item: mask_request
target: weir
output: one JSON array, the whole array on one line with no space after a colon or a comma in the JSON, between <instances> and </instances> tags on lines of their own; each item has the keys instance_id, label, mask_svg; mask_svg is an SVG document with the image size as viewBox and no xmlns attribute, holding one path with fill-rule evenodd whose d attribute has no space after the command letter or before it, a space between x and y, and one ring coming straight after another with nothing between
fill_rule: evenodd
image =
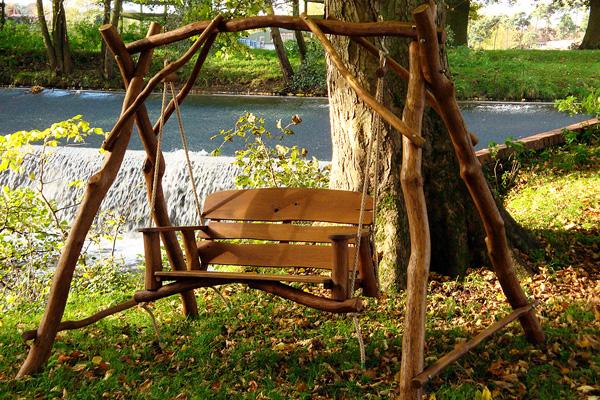
<instances>
[{"instance_id":1,"label":"weir","mask_svg":"<svg viewBox=\"0 0 600 400\"><path fill-rule=\"evenodd\" d=\"M72 222L84 189L68 186L72 182L78 180L85 182L97 171L102 162L103 156L97 149L66 147L59 147L47 150L50 154L45 164L44 175L44 193L47 198L56 200L59 208L69 207L61 211L60 217ZM145 151L128 151L115 182L103 202L101 210L109 210L126 218L124 231L134 231L138 228L149 224L149 211L144 179L141 171L145 156ZM178 225L193 225L198 223L189 178L186 171L185 158L182 150L163 153L167 166L163 182L166 200L170 206L169 211L171 220ZM199 152L191 152L190 154L199 195L203 201L208 193L234 188L234 179L238 172L238 168L232 164L233 157L212 157ZM0 186L21 187L38 183L27 178L32 173L39 174L37 157L28 157L23 164L23 173L8 171L0 172ZM38 155L42 148L36 148Z\"/></svg>"}]
</instances>

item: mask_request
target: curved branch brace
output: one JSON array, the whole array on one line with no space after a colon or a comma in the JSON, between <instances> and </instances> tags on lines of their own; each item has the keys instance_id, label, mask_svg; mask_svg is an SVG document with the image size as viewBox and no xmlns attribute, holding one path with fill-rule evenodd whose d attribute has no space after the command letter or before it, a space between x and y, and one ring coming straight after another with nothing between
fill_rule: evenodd
<instances>
[{"instance_id":1,"label":"curved branch brace","mask_svg":"<svg viewBox=\"0 0 600 400\"><path fill-rule=\"evenodd\" d=\"M393 21L371 22L362 22L358 23L325 19L320 19L315 21L323 31L328 34L344 35L349 36L353 35L362 36L395 36L417 38L414 23ZM219 32L237 32L247 30L274 27L303 31L308 31L305 23L298 17L278 15L271 15L267 16L259 16L235 19L224 21L219 26ZM183 40L190 37L201 34L208 27L209 21L198 21L168 32L135 41L127 45L127 51L132 54L145 50ZM444 42L444 34L441 30L438 34L441 42Z\"/></svg>"},{"instance_id":2,"label":"curved branch brace","mask_svg":"<svg viewBox=\"0 0 600 400\"><path fill-rule=\"evenodd\" d=\"M436 98L442 112L441 116L448 130L460 167L460 174L467 187L481 218L487 236L486 243L490 259L503 290L513 309L517 309L528 304L527 298L521 287L514 270L513 264L506 237L504 224L494 199L476 156L456 100L453 84L444 74L440 60L440 50L432 10L425 4L416 8L413 13L416 23L419 40L419 51L423 74L429 85L431 91ZM533 343L542 343L544 339L544 334L534 311L530 310L518 318L525 332L526 337Z\"/></svg>"},{"instance_id":3,"label":"curved branch brace","mask_svg":"<svg viewBox=\"0 0 600 400\"><path fill-rule=\"evenodd\" d=\"M196 82L202 67L217 36L215 31L205 42L200 52L189 77L179 91L176 98L177 104L180 106L193 87ZM171 99L164 113L164 123L166 123L176 108L175 105L175 99ZM153 128L155 135L158 135L160 116L155 123Z\"/></svg>"},{"instance_id":4,"label":"curved branch brace","mask_svg":"<svg viewBox=\"0 0 600 400\"><path fill-rule=\"evenodd\" d=\"M115 179L122 163L129 141L133 125L133 118L126 118L123 133L116 141L113 151L106 154L102 169L90 178L83 198L63 249L57 265L53 280L48 303L34 342L25 361L17 374L17 378L32 374L40 369L49 357L66 304L74 271L82 249L84 241L105 196ZM134 98L140 93L144 83L142 78L148 71L152 55L152 50L141 54L134 76L129 85L124 102L124 107L132 103ZM149 36L161 28L156 24L152 24L149 31Z\"/></svg>"},{"instance_id":5,"label":"curved branch brace","mask_svg":"<svg viewBox=\"0 0 600 400\"><path fill-rule=\"evenodd\" d=\"M222 21L223 17L219 15L212 20L212 21L190 48L177 60L169 64L160 71L153 77L150 80L141 93L136 97L134 102L123 112L101 147L107 151L111 151L114 144L127 120L132 116L151 94L158 84L170 75L174 73L187 63L200 47L213 33L218 24Z\"/></svg>"},{"instance_id":6,"label":"curved branch brace","mask_svg":"<svg viewBox=\"0 0 600 400\"><path fill-rule=\"evenodd\" d=\"M137 110L135 116L139 135L147 156L143 171L147 189L148 198L152 198L152 191L156 196L153 217L157 226L170 226L171 223L162 187L161 180L165 165L164 159L160 153L157 161L157 138L153 131L145 105L143 103ZM127 52L124 44L115 28L111 24L100 27L100 32L105 42L114 55L120 70L126 88L135 74L135 66L131 57ZM184 270L186 266L178 240L174 232L162 232L161 236L170 263L175 270ZM186 292L181 294L183 302L183 314L189 317L194 317L198 315L196 299L193 292ZM155 190L153 187L154 167L159 167L159 181Z\"/></svg>"},{"instance_id":7,"label":"curved branch brace","mask_svg":"<svg viewBox=\"0 0 600 400\"><path fill-rule=\"evenodd\" d=\"M301 17L309 28L315 35L322 44L324 48L329 55L331 60L347 83L366 104L383 118L388 123L395 129L408 138L417 146L422 147L426 141L423 138L411 131L402 120L381 104L363 88L345 66L341 58L325 35L316 23L303 13Z\"/></svg>"}]
</instances>

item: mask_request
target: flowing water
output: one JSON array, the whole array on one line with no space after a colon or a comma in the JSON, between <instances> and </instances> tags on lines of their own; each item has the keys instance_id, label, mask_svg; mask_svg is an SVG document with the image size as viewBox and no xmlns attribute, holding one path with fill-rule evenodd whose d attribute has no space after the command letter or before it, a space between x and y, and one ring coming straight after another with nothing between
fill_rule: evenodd
<instances>
[{"instance_id":1,"label":"flowing water","mask_svg":"<svg viewBox=\"0 0 600 400\"><path fill-rule=\"evenodd\" d=\"M306 147L310 154L321 160L331 160L331 148L328 101L323 98L257 96L189 95L182 107L183 120L192 150L209 152L220 143L210 140L211 136L223 129L232 128L238 117L245 111L264 117L269 128L274 131L276 120L281 119L285 125L295 113L301 116L302 124L292 127L296 134L286 139L286 143ZM45 90L39 94L32 94L24 89L0 89L0 135L20 130L42 129L54 122L61 121L79 114L93 125L110 131L118 117L124 93L87 91ZM518 138L568 125L589 118L585 116L571 117L555 110L551 104L533 103L474 103L464 102L461 107L468 128L480 137L478 148L486 147L490 141L501 143L509 136ZM176 120L173 116L165 127L164 150L171 151L181 148ZM157 119L160 108L160 95L154 95L146 102L152 121ZM138 150L142 148L137 135L133 135L131 149ZM89 143L89 147L97 148L102 140L98 137ZM224 155L232 155L236 146L224 147Z\"/></svg>"}]
</instances>

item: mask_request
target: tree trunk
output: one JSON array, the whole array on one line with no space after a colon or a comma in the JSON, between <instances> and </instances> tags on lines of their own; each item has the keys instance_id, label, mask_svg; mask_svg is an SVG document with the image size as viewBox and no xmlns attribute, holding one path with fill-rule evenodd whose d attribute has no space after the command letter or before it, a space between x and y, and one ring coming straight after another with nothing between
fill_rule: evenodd
<instances>
[{"instance_id":1,"label":"tree trunk","mask_svg":"<svg viewBox=\"0 0 600 400\"><path fill-rule=\"evenodd\" d=\"M110 16L110 24L114 26L118 31L119 24L122 8L122 0L114 0L113 5ZM113 58L108 55L105 59L105 63L104 74L106 79L113 79L115 72L115 67Z\"/></svg>"},{"instance_id":2,"label":"tree trunk","mask_svg":"<svg viewBox=\"0 0 600 400\"><path fill-rule=\"evenodd\" d=\"M4 0L1 0L0 3L0 29L2 29L4 27L6 19L5 10L6 5Z\"/></svg>"},{"instance_id":3,"label":"tree trunk","mask_svg":"<svg viewBox=\"0 0 600 400\"><path fill-rule=\"evenodd\" d=\"M283 76L286 86L290 84L292 80L293 74L293 69L291 65L287 56L281 36L279 28L275 27L271 27L271 34L277 55L280 66L282 70ZM272 0L268 0L266 4L267 14L272 15L274 14Z\"/></svg>"},{"instance_id":4,"label":"tree trunk","mask_svg":"<svg viewBox=\"0 0 600 400\"><path fill-rule=\"evenodd\" d=\"M104 41L102 39L101 44L101 51L102 59L101 72L106 79L107 77L105 73L107 69L107 64L111 62L112 58L110 52L107 47ZM102 0L103 6L103 25L107 25L110 21L111 5L111 0Z\"/></svg>"},{"instance_id":5,"label":"tree trunk","mask_svg":"<svg viewBox=\"0 0 600 400\"><path fill-rule=\"evenodd\" d=\"M53 0L53 13L52 36L56 61L55 73L59 75L62 74L69 74L73 71L73 67L71 54L67 31L66 16L64 6L64 0Z\"/></svg>"},{"instance_id":6,"label":"tree trunk","mask_svg":"<svg viewBox=\"0 0 600 400\"><path fill-rule=\"evenodd\" d=\"M587 28L583 39L579 49L600 49L600 0L590 0L590 14Z\"/></svg>"},{"instance_id":7,"label":"tree trunk","mask_svg":"<svg viewBox=\"0 0 600 400\"><path fill-rule=\"evenodd\" d=\"M303 64L305 60L306 56L306 45L304 40L303 33L300 31L295 31L295 36L298 47L300 63ZM293 0L293 15L295 16L299 16L299 0Z\"/></svg>"},{"instance_id":8,"label":"tree trunk","mask_svg":"<svg viewBox=\"0 0 600 400\"><path fill-rule=\"evenodd\" d=\"M489 265L481 222L466 188L460 177L458 163L445 127L441 119L429 108L423 120L423 135L427 142L423 152L423 173L432 245L431 270L450 275L458 275L473 266ZM380 151L379 177L380 193L378 208L376 240L380 261L379 271L382 288L386 290L397 290L405 285L406 266L410 257L408 227L400 186L401 146L400 134L385 126ZM332 188L360 190L365 171L366 151L372 132L372 112L357 96L335 69L328 58L328 88L331 108L330 115L333 145L331 183ZM366 1L352 3L339 0L327 0L326 5L327 15L334 18L351 21L376 21L380 14L386 20L412 21L411 11L421 2L417 0L392 0L385 2L383 8L378 10ZM332 42L350 70L366 89L374 93L376 84L375 73L378 62L364 50L344 37L331 37ZM403 109L407 86L393 74L387 73L385 86L388 91L385 95L385 103L399 115ZM406 40L387 38L386 44L391 56L407 66L408 45Z\"/></svg>"},{"instance_id":9,"label":"tree trunk","mask_svg":"<svg viewBox=\"0 0 600 400\"><path fill-rule=\"evenodd\" d=\"M447 3L446 26L452 33L453 45L458 46L468 46L468 27L470 4L470 0L452 0Z\"/></svg>"},{"instance_id":10,"label":"tree trunk","mask_svg":"<svg viewBox=\"0 0 600 400\"><path fill-rule=\"evenodd\" d=\"M50 64L51 69L56 71L57 63L54 46L51 39L46 20L43 5L43 0L36 0L37 13L45 48L48 56L48 60Z\"/></svg>"}]
</instances>

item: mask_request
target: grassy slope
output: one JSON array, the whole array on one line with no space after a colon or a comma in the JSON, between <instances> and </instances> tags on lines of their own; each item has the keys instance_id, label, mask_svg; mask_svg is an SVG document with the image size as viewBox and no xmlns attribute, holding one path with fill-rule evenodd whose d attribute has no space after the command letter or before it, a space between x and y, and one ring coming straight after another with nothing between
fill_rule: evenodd
<instances>
[{"instance_id":1,"label":"grassy slope","mask_svg":"<svg viewBox=\"0 0 600 400\"><path fill-rule=\"evenodd\" d=\"M477 51L465 49L449 49L450 63L459 98L463 99L530 100L544 100L549 101L569 95L586 93L589 88L600 86L600 76L598 72L598 62L600 51L554 51L520 50ZM208 90L248 92L286 92L274 52L264 51L254 51L244 55L234 55L226 59L214 57L209 58L198 82L200 88ZM121 88L118 79L108 82L98 77L96 66L100 63L89 54L76 55L78 70L73 78L55 78L44 69L44 53L40 50L26 54L15 54L14 50L4 50L0 49L0 84L32 85L91 88ZM326 88L322 87L312 94L326 95ZM155 58L160 61L163 56L159 51ZM169 58L174 59L177 55L169 51ZM293 59L292 62L297 69L298 60ZM157 61L154 70L163 63Z\"/></svg>"},{"instance_id":2,"label":"grassy slope","mask_svg":"<svg viewBox=\"0 0 600 400\"><path fill-rule=\"evenodd\" d=\"M325 398L389 398L397 388L395 380L399 368L404 299L403 295L388 296L370 303L361 320L367 343L367 369L362 372L358 366L358 351L349 319L325 314L234 285L223 290L233 307L230 311L215 293L208 290L198 291L201 319L190 322L181 317L179 300L176 296L153 304L160 328L160 346L149 318L140 308L109 318L85 329L60 334L47 368L43 373L23 381L11 381L26 352L17 332L35 326L40 317L41 309L25 305L0 316L0 398L178 398L246 398L250 399ZM438 399L475 399L488 389L495 398L559 399L582 398L598 394L600 366L600 282L596 271L588 268L598 263L598 212L599 208L598 183L600 147L597 143L589 146L585 163L578 162L577 150L545 152L522 171L517 187L508 195L508 206L522 223L539 231L541 239L546 243L547 255L531 262L540 267L540 273L523 281L526 291L541 301L539 312L549 342L546 352L535 348L524 340L516 323L481 346L437 377L425 389ZM495 278L491 272L473 271L462 281L450 281L442 277L431 277L427 326L427 364L453 348L454 344L470 336L508 311ZM124 298L121 292L106 294L83 293L71 298L66 318L80 318L105 305ZM555 246L556 235L568 235L566 254ZM561 270L550 269L551 265L561 265Z\"/></svg>"}]
</instances>

